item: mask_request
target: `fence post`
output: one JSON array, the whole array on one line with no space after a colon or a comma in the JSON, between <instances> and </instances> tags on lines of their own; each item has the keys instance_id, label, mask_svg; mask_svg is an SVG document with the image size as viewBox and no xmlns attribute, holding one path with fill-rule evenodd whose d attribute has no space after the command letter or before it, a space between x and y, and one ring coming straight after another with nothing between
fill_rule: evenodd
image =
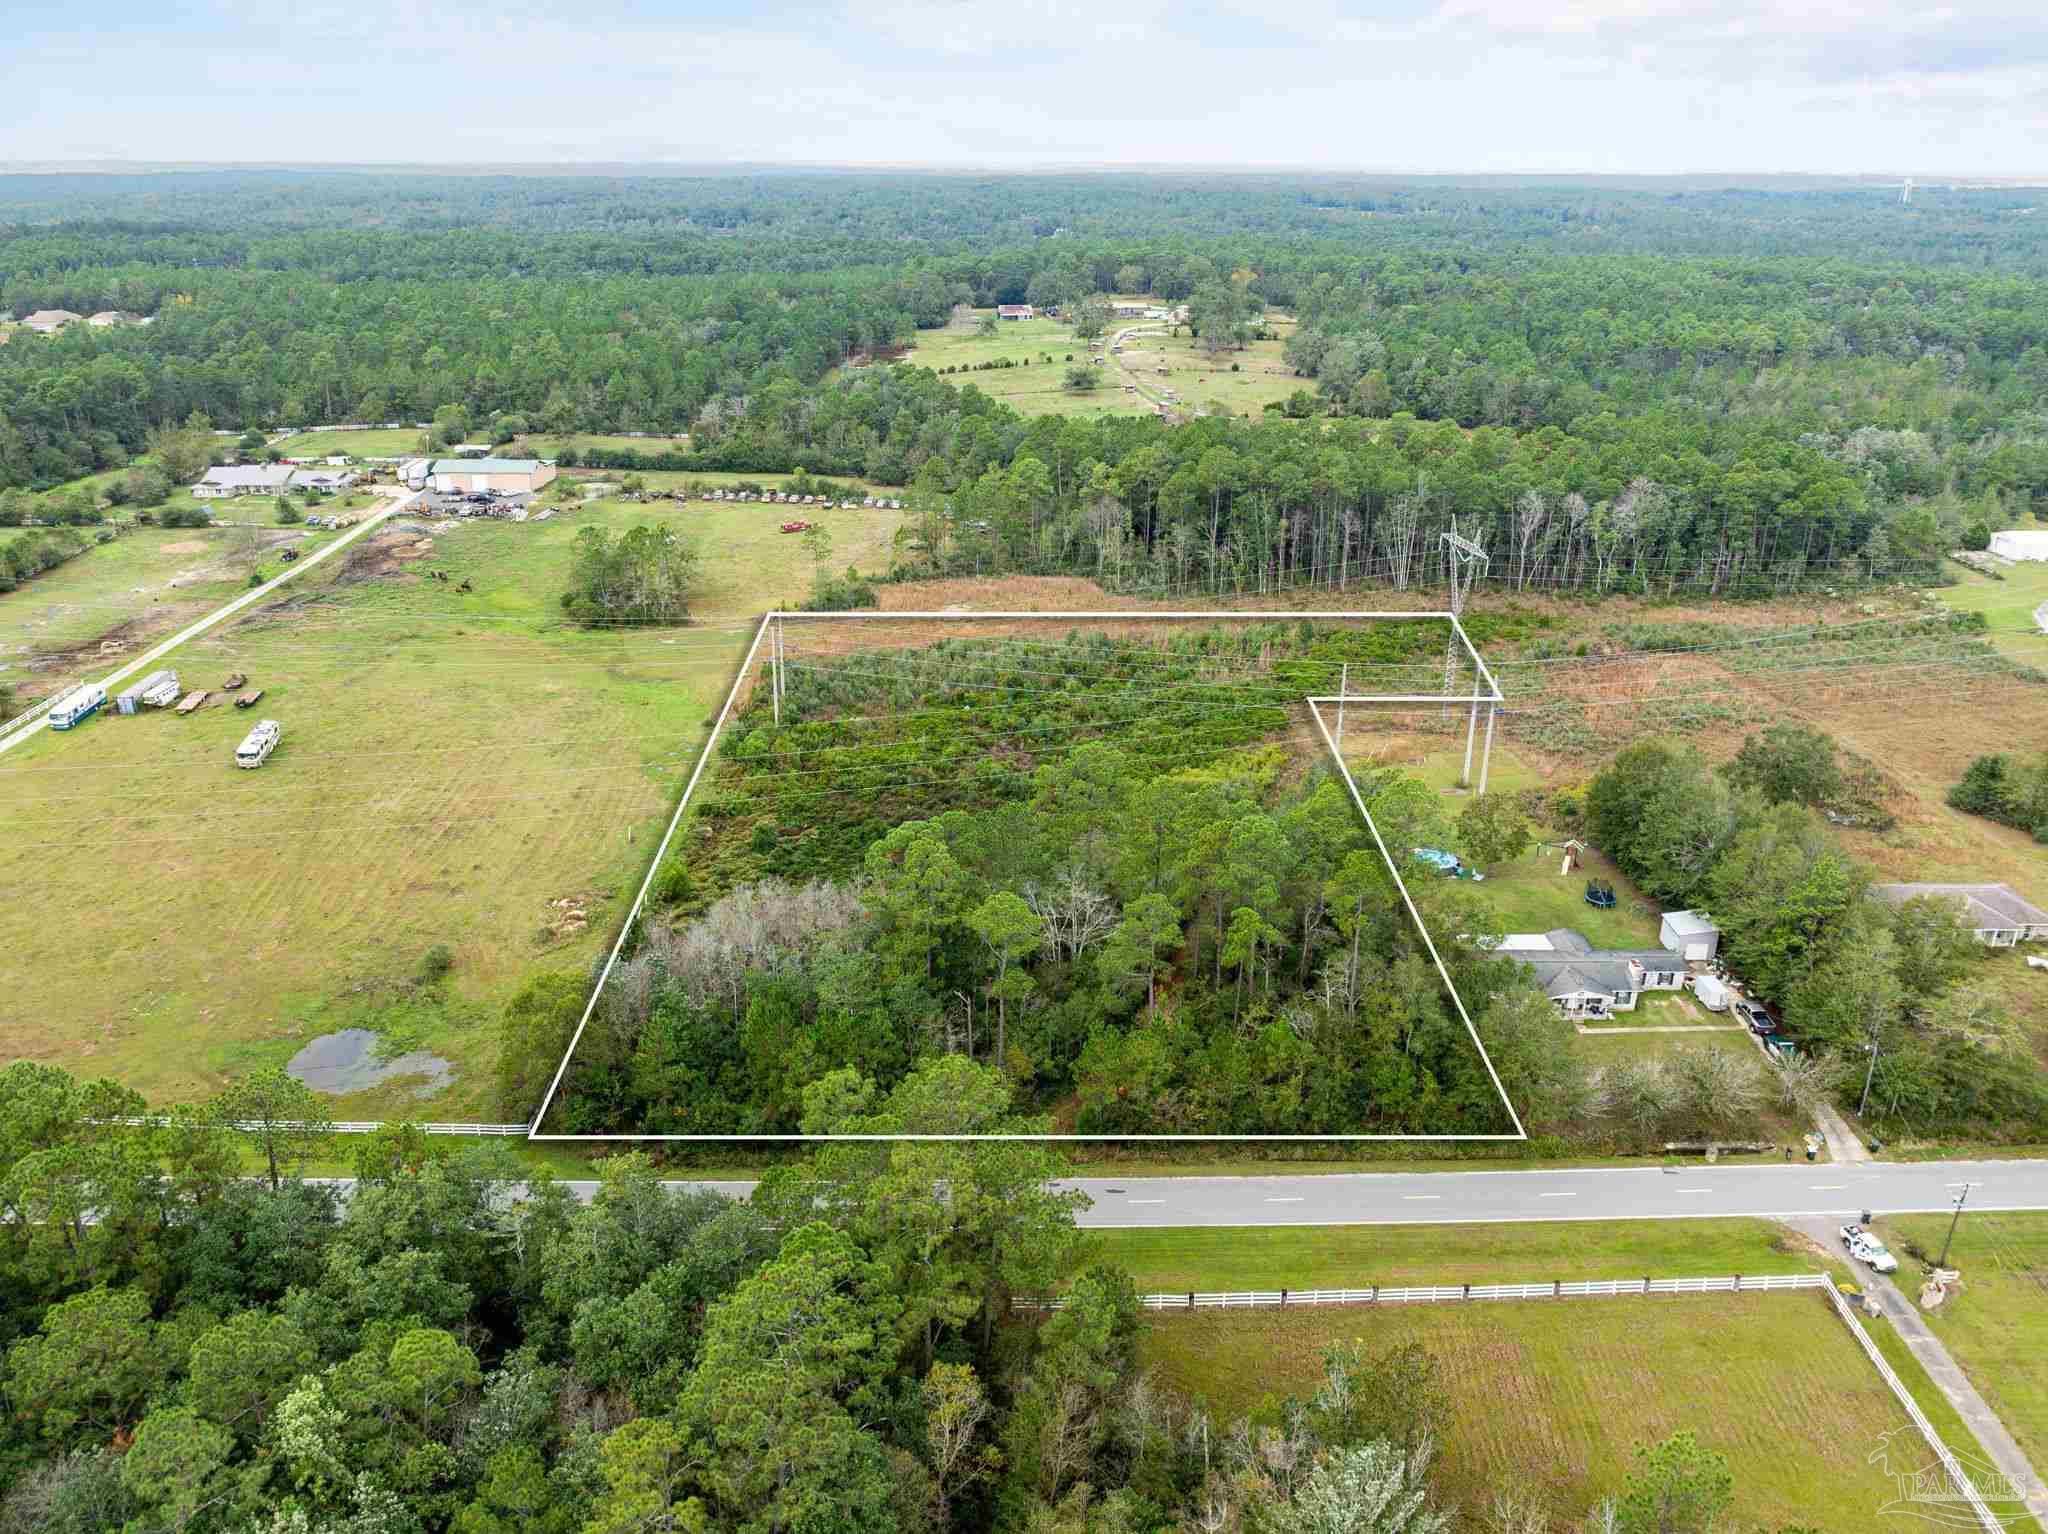
<instances>
[{"instance_id":1,"label":"fence post","mask_svg":"<svg viewBox=\"0 0 2048 1534\"><path fill-rule=\"evenodd\" d=\"M1740 1292L1742 1288L1742 1276L1738 1272L1734 1277L1734 1292Z\"/></svg>"},{"instance_id":2,"label":"fence post","mask_svg":"<svg viewBox=\"0 0 2048 1534\"><path fill-rule=\"evenodd\" d=\"M1284 1287L1280 1292L1280 1308L1286 1308L1289 1291Z\"/></svg>"},{"instance_id":3,"label":"fence post","mask_svg":"<svg viewBox=\"0 0 2048 1534\"><path fill-rule=\"evenodd\" d=\"M1561 1297L1561 1281L1553 1279L1553 1297Z\"/></svg>"},{"instance_id":4,"label":"fence post","mask_svg":"<svg viewBox=\"0 0 2048 1534\"><path fill-rule=\"evenodd\" d=\"M1376 1282L1371 1287L1371 1297L1369 1303L1377 1303L1379 1286Z\"/></svg>"},{"instance_id":5,"label":"fence post","mask_svg":"<svg viewBox=\"0 0 2048 1534\"><path fill-rule=\"evenodd\" d=\"M1189 1291L1187 1295L1187 1307L1191 1310L1195 1308L1195 1291Z\"/></svg>"},{"instance_id":6,"label":"fence post","mask_svg":"<svg viewBox=\"0 0 2048 1534\"><path fill-rule=\"evenodd\" d=\"M1470 1300L1472 1284L1468 1281L1463 1284L1463 1291L1460 1298Z\"/></svg>"}]
</instances>

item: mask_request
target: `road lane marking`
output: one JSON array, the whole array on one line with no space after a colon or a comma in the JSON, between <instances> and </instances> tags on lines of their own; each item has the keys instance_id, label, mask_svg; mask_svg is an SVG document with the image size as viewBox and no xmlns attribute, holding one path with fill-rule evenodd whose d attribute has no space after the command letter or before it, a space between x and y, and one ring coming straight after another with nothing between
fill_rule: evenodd
<instances>
[{"instance_id":1,"label":"road lane marking","mask_svg":"<svg viewBox=\"0 0 2048 1534\"><path fill-rule=\"evenodd\" d=\"M1287 1196L1283 1197L1269 1197L1264 1201L1272 1203L1284 1203L1299 1202L1303 1201L1303 1196Z\"/></svg>"},{"instance_id":2,"label":"road lane marking","mask_svg":"<svg viewBox=\"0 0 2048 1534\"><path fill-rule=\"evenodd\" d=\"M1847 1185L1811 1185L1814 1191L1829 1191L1844 1189Z\"/></svg>"},{"instance_id":3,"label":"road lane marking","mask_svg":"<svg viewBox=\"0 0 2048 1534\"><path fill-rule=\"evenodd\" d=\"M1420 1201L1439 1200L1442 1195L1407 1195L1403 1197L1409 1201Z\"/></svg>"},{"instance_id":4,"label":"road lane marking","mask_svg":"<svg viewBox=\"0 0 2048 1534\"><path fill-rule=\"evenodd\" d=\"M1130 1199L1126 1201L1131 1204L1146 1204L1163 1205L1166 1201L1163 1199Z\"/></svg>"},{"instance_id":5,"label":"road lane marking","mask_svg":"<svg viewBox=\"0 0 2048 1534\"><path fill-rule=\"evenodd\" d=\"M1672 1191L1682 1193L1710 1193L1715 1190L1705 1187L1693 1187L1691 1188L1679 1188Z\"/></svg>"},{"instance_id":6,"label":"road lane marking","mask_svg":"<svg viewBox=\"0 0 2048 1534\"><path fill-rule=\"evenodd\" d=\"M1573 1197L1578 1196L1576 1192L1545 1192L1538 1196L1545 1198L1552 1198Z\"/></svg>"}]
</instances>

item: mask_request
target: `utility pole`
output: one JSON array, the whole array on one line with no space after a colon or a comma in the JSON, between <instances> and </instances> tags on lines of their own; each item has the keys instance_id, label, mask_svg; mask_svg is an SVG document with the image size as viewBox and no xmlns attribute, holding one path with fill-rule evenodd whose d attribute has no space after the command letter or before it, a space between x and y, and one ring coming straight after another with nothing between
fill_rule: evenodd
<instances>
[{"instance_id":1,"label":"utility pole","mask_svg":"<svg viewBox=\"0 0 2048 1534\"><path fill-rule=\"evenodd\" d=\"M1874 1037L1865 1045L1870 1058L1866 1073L1866 1079L1859 1102L1858 1117L1863 1117L1866 1109L1874 1075L1874 1065L1879 1052L1879 1043Z\"/></svg>"},{"instance_id":2,"label":"utility pole","mask_svg":"<svg viewBox=\"0 0 2048 1534\"><path fill-rule=\"evenodd\" d=\"M1974 1184L1965 1182L1955 1201L1955 1211L1940 1254L1935 1265L1938 1268L1945 1268L1947 1263L1954 1233L1969 1192Z\"/></svg>"},{"instance_id":3,"label":"utility pole","mask_svg":"<svg viewBox=\"0 0 2048 1534\"><path fill-rule=\"evenodd\" d=\"M1344 742L1345 712L1345 696L1348 692L1348 662L1342 664L1340 671L1340 684L1337 715L1337 726L1336 733L1338 750L1341 758Z\"/></svg>"}]
</instances>

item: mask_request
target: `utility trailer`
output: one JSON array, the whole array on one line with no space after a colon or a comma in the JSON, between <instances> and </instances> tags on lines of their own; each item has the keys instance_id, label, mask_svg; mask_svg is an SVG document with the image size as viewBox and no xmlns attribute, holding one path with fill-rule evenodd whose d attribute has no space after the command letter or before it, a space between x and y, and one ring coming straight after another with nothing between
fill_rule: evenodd
<instances>
[{"instance_id":1,"label":"utility trailer","mask_svg":"<svg viewBox=\"0 0 2048 1534\"><path fill-rule=\"evenodd\" d=\"M201 707L210 695L210 691L203 689L195 689L184 697L176 706L176 713L182 717L189 715Z\"/></svg>"},{"instance_id":2,"label":"utility trailer","mask_svg":"<svg viewBox=\"0 0 2048 1534\"><path fill-rule=\"evenodd\" d=\"M254 769L262 766L281 740L281 726L277 721L266 719L257 724L235 751L235 764L238 768Z\"/></svg>"}]
</instances>

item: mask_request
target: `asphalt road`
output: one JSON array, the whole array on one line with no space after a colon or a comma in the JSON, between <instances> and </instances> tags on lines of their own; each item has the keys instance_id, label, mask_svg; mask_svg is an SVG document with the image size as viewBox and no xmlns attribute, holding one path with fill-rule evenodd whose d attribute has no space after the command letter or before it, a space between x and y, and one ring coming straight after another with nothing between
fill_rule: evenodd
<instances>
[{"instance_id":1,"label":"asphalt road","mask_svg":"<svg viewBox=\"0 0 2048 1534\"><path fill-rule=\"evenodd\" d=\"M1740 1216L1856 1218L1865 1209L1877 1215L1948 1210L1965 1181L1970 1184L1969 1211L2048 1209L2048 1161L2009 1160L1723 1167L1495 1171L1283 1176L1080 1179L1062 1184L1085 1192L1092 1202L1078 1220L1089 1227L1208 1227L1517 1222L1607 1219L1674 1219ZM750 1182L673 1183L745 1198L756 1185ZM586 1200L598 1184L578 1181L569 1185Z\"/></svg>"}]
</instances>

